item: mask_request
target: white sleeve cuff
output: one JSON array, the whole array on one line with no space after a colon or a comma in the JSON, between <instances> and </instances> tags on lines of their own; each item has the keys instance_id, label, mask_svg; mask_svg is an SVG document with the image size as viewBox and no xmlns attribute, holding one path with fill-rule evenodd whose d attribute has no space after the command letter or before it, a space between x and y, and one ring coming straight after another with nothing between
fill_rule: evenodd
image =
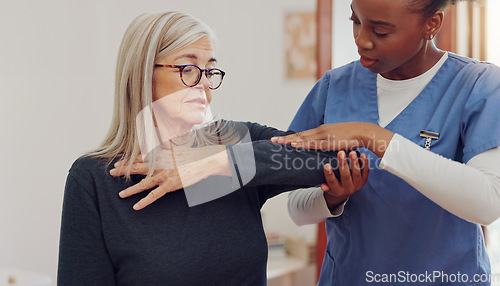
<instances>
[{"instance_id":1,"label":"white sleeve cuff","mask_svg":"<svg viewBox=\"0 0 500 286\"><path fill-rule=\"evenodd\" d=\"M401 154L399 152L402 148L410 151L413 146L408 146L408 144L413 145L415 144L400 135L395 133L390 142L380 162L379 167L384 170L390 171L392 165L396 164L399 155Z\"/></svg>"},{"instance_id":2,"label":"white sleeve cuff","mask_svg":"<svg viewBox=\"0 0 500 286\"><path fill-rule=\"evenodd\" d=\"M324 196L324 192L319 188L310 188L308 189L303 189L290 192L288 199L288 212L293 221L298 225L312 224L321 222L328 218L340 216L343 212L347 200L338 207L332 212L328 209Z\"/></svg>"},{"instance_id":3,"label":"white sleeve cuff","mask_svg":"<svg viewBox=\"0 0 500 286\"><path fill-rule=\"evenodd\" d=\"M332 211L329 213L331 213L331 217L338 217L343 214L346 203L347 203L349 199L348 197L345 201ZM325 204L326 206L326 202L325 200Z\"/></svg>"}]
</instances>

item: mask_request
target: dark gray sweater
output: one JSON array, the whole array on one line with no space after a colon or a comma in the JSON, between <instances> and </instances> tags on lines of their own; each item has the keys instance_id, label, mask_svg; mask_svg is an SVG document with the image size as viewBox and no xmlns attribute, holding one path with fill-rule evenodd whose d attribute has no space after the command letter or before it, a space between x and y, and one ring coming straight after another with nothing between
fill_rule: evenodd
<instances>
[{"instance_id":1,"label":"dark gray sweater","mask_svg":"<svg viewBox=\"0 0 500 286\"><path fill-rule=\"evenodd\" d=\"M66 184L63 207L59 254L58 285L241 285L266 285L267 246L262 224L260 209L267 199L282 192L301 187L318 185L324 181L322 166L336 156L336 152L308 151L274 145L269 141L270 137L286 134L282 131L252 123L236 123L246 125L252 138L256 165L256 176L242 188L218 199L189 208L183 190L167 194L143 210L135 211L131 207L147 193L143 193L124 199L119 198L118 192L139 182L144 176L133 175L131 181L111 177L104 161L95 158L81 157L71 167ZM285 158L298 158L309 161L308 169L284 168Z\"/></svg>"}]
</instances>

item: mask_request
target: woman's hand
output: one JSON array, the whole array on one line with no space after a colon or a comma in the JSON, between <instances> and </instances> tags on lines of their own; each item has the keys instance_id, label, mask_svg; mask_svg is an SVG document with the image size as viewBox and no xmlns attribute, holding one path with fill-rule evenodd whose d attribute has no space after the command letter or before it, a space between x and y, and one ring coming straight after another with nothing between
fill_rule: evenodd
<instances>
[{"instance_id":1,"label":"woman's hand","mask_svg":"<svg viewBox=\"0 0 500 286\"><path fill-rule=\"evenodd\" d=\"M358 158L357 153L353 151L349 153L350 167L347 161L346 154L344 151L339 151L337 155L340 177L340 182L336 177L330 164L326 164L324 167L324 172L326 183L322 184L321 188L324 192L324 196L329 209L332 211L344 202L364 185L367 181L369 173L369 163L366 154L361 154L360 158L361 160L361 166Z\"/></svg>"},{"instance_id":2,"label":"woman's hand","mask_svg":"<svg viewBox=\"0 0 500 286\"><path fill-rule=\"evenodd\" d=\"M347 150L364 147L370 150L381 158L383 155L394 133L375 124L362 122L348 122L346 123L324 124L316 128L282 137L275 137L270 140L274 143L280 143L290 145L299 148L329 150Z\"/></svg>"},{"instance_id":3,"label":"woman's hand","mask_svg":"<svg viewBox=\"0 0 500 286\"><path fill-rule=\"evenodd\" d=\"M143 179L138 183L120 192L119 195L122 198L126 198L152 188L156 187L147 196L143 198L133 206L134 210L139 210L149 205L167 193L175 191L194 184L212 175L223 175L230 176L231 172L226 151L223 151L202 159L179 166L175 169L156 169L151 177ZM137 157L132 166L131 174L147 175L149 171L149 167L147 163L142 162L142 157ZM114 169L110 170L110 174L115 177L126 175L126 167L128 162L121 160L114 165ZM170 166L171 164L167 162L157 162L161 166Z\"/></svg>"}]
</instances>

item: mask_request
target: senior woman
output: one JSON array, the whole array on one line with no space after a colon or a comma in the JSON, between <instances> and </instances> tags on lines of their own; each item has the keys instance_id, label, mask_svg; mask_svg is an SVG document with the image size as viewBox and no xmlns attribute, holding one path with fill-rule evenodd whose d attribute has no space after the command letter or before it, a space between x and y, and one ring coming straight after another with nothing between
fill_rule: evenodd
<instances>
[{"instance_id":1,"label":"senior woman","mask_svg":"<svg viewBox=\"0 0 500 286\"><path fill-rule=\"evenodd\" d=\"M207 107L212 98L212 91L222 83L224 72L216 68L213 46L214 36L208 27L192 16L174 12L141 15L132 22L125 33L119 52L116 76L115 107L109 133L100 148L76 160L70 170L65 188L60 243L58 285L266 285L267 246L259 210L267 199L282 192L299 187L318 185L325 182L324 165L330 177L333 172L351 175L345 159L338 161L338 166L329 167L330 159L345 158L344 152L306 151L271 143L270 137L290 134L257 124L226 121L206 122ZM366 179L367 171L359 169L366 159L362 157L361 162L355 161L352 168L353 175ZM290 158L309 163L303 169L285 165ZM151 190L141 201L139 191ZM138 155L146 163L134 163ZM141 211L134 211L142 208L156 200L157 201ZM185 191L170 192L183 187ZM204 192L210 195L199 199Z\"/></svg>"}]
</instances>

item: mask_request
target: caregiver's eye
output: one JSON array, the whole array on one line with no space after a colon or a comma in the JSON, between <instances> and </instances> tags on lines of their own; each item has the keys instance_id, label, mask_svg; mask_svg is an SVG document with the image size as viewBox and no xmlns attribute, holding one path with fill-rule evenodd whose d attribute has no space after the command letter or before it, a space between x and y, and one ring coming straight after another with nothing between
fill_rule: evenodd
<instances>
[{"instance_id":1,"label":"caregiver's eye","mask_svg":"<svg viewBox=\"0 0 500 286\"><path fill-rule=\"evenodd\" d=\"M378 33L374 31L373 30L373 35L374 33L377 37L382 38L386 37L388 34L389 33Z\"/></svg>"}]
</instances>

